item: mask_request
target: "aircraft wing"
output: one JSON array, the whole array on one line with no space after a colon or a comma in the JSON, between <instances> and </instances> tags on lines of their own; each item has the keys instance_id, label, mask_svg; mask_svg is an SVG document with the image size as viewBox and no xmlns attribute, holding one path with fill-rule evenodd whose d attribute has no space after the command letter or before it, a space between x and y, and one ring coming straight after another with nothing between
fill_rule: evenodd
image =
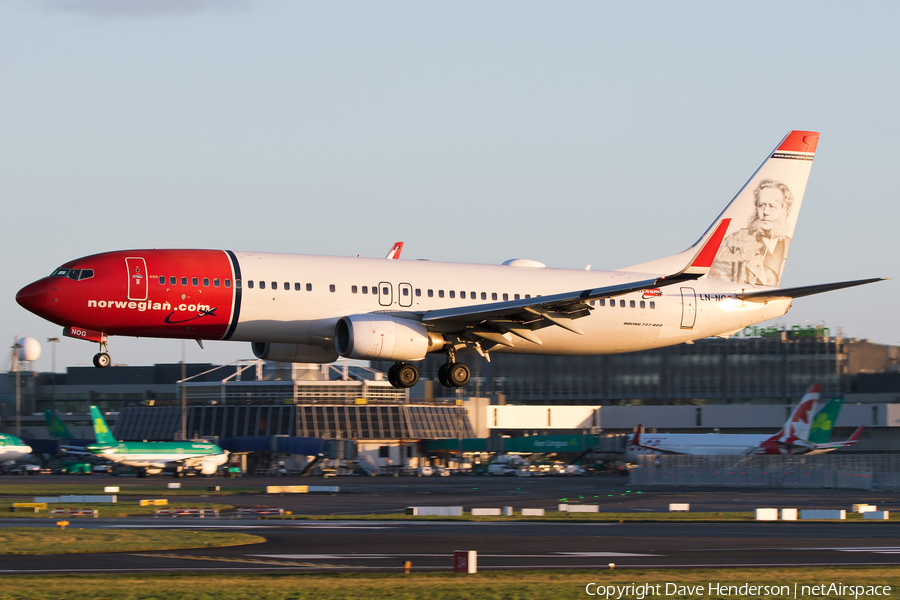
<instances>
[{"instance_id":1,"label":"aircraft wing","mask_svg":"<svg viewBox=\"0 0 900 600\"><path fill-rule=\"evenodd\" d=\"M791 299L837 290L866 284L885 280L889 278L872 278L860 280L789 288L784 288L763 290L740 293L736 295L738 299L750 301L758 301L763 302L776 299Z\"/></svg>"},{"instance_id":2,"label":"aircraft wing","mask_svg":"<svg viewBox=\"0 0 900 600\"><path fill-rule=\"evenodd\" d=\"M470 331L476 336L500 345L513 346L509 333L537 344L542 343L532 331L551 325L555 325L579 334L584 332L571 321L588 315L592 309L586 302L593 299L613 297L650 288L657 288L700 278L708 272L731 219L723 219L698 245L698 249L685 267L677 272L636 279L634 273L620 273L621 282L602 287L524 299L429 311L420 314L423 322L433 324L440 331L453 331L478 325L488 325L490 329Z\"/></svg>"}]
</instances>

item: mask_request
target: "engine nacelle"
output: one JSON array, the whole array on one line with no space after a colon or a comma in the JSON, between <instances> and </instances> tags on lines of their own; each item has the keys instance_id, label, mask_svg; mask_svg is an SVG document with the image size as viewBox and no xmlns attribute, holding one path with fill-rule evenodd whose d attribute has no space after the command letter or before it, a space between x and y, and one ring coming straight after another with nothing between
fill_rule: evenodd
<instances>
[{"instance_id":1,"label":"engine nacelle","mask_svg":"<svg viewBox=\"0 0 900 600\"><path fill-rule=\"evenodd\" d=\"M217 472L218 468L217 463L211 460L201 460L201 466L200 470L203 475L213 475Z\"/></svg>"},{"instance_id":2,"label":"engine nacelle","mask_svg":"<svg viewBox=\"0 0 900 600\"><path fill-rule=\"evenodd\" d=\"M302 344L271 343L263 342L252 342L251 346L254 355L261 359L281 362L304 363L330 363L337 360L338 354L334 349Z\"/></svg>"},{"instance_id":3,"label":"engine nacelle","mask_svg":"<svg viewBox=\"0 0 900 600\"><path fill-rule=\"evenodd\" d=\"M335 347L338 353L345 358L362 359L378 359L404 361L415 361L423 359L427 352L441 349L444 343L442 335L431 332L421 322L381 315L353 315L339 319L335 329Z\"/></svg>"}]
</instances>

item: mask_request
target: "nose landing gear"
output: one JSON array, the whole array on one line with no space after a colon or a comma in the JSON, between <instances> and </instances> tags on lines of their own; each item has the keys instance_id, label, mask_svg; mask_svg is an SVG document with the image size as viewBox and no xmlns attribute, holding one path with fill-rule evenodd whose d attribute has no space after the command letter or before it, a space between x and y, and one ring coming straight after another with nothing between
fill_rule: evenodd
<instances>
[{"instance_id":1,"label":"nose landing gear","mask_svg":"<svg viewBox=\"0 0 900 600\"><path fill-rule=\"evenodd\" d=\"M97 368L108 368L111 364L111 358L108 352L108 347L105 341L100 341L100 352L94 355L93 360L93 365Z\"/></svg>"}]
</instances>

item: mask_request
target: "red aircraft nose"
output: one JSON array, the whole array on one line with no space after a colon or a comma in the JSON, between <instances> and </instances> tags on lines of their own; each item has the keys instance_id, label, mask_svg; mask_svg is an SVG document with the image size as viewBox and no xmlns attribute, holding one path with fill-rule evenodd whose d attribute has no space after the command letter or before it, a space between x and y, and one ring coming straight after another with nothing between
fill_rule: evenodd
<instances>
[{"instance_id":1,"label":"red aircraft nose","mask_svg":"<svg viewBox=\"0 0 900 600\"><path fill-rule=\"evenodd\" d=\"M41 280L26 286L19 291L16 296L16 300L19 305L33 313L43 316L45 314L48 295L48 285L46 281Z\"/></svg>"}]
</instances>

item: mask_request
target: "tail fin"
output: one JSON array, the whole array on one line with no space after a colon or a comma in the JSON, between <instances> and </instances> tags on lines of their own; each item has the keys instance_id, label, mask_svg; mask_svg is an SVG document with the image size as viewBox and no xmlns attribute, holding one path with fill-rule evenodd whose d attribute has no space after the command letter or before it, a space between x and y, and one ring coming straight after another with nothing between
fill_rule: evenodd
<instances>
[{"instance_id":1,"label":"tail fin","mask_svg":"<svg viewBox=\"0 0 900 600\"><path fill-rule=\"evenodd\" d=\"M793 443L797 440L801 440L806 441L809 437L811 425L815 407L820 398L821 384L814 384L808 390L800 402L794 409L782 429L768 440L780 443Z\"/></svg>"},{"instance_id":2,"label":"tail fin","mask_svg":"<svg viewBox=\"0 0 900 600\"><path fill-rule=\"evenodd\" d=\"M821 444L829 442L833 429L833 427L842 408L843 399L830 399L815 416L812 421L808 441L815 444Z\"/></svg>"},{"instance_id":3,"label":"tail fin","mask_svg":"<svg viewBox=\"0 0 900 600\"><path fill-rule=\"evenodd\" d=\"M815 131L792 131L785 137L707 230L696 244L679 254L620 270L652 273L669 272L683 264L697 251L701 242L726 219L730 220L727 231L706 278L756 285L779 286L807 183L819 136Z\"/></svg>"},{"instance_id":4,"label":"tail fin","mask_svg":"<svg viewBox=\"0 0 900 600\"><path fill-rule=\"evenodd\" d=\"M112 436L102 415L96 406L91 406L90 409L96 440L98 444L106 444L113 445L118 444L118 441Z\"/></svg>"},{"instance_id":5,"label":"tail fin","mask_svg":"<svg viewBox=\"0 0 900 600\"><path fill-rule=\"evenodd\" d=\"M44 411L47 430L51 438L71 440L73 437L67 428L65 424L61 419L56 411L48 409Z\"/></svg>"}]
</instances>

